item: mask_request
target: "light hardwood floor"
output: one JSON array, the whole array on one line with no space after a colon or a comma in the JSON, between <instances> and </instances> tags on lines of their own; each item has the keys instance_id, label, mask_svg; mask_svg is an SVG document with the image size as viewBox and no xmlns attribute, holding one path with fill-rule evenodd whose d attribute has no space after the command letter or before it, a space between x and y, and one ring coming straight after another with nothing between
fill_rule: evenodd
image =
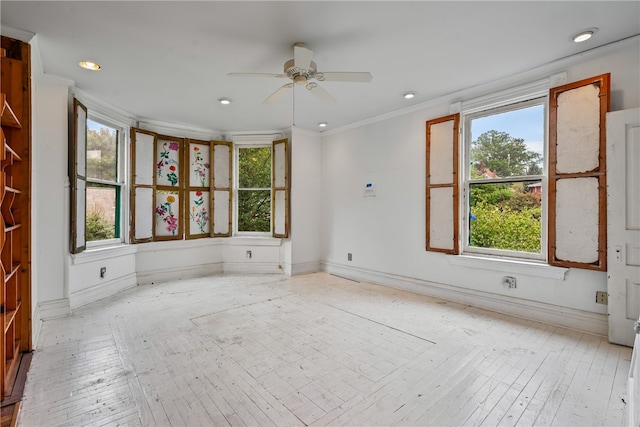
<instances>
[{"instance_id":1,"label":"light hardwood floor","mask_svg":"<svg viewBox=\"0 0 640 427\"><path fill-rule=\"evenodd\" d=\"M282 276L218 276L141 286L75 310L72 316L45 322L30 370L18 422L18 426L49 425L245 425L258 426L331 425L543 425L572 426L595 425L618 426L625 424L626 381L632 349L609 344L607 339L405 292L319 273L291 278Z\"/></svg>"}]
</instances>

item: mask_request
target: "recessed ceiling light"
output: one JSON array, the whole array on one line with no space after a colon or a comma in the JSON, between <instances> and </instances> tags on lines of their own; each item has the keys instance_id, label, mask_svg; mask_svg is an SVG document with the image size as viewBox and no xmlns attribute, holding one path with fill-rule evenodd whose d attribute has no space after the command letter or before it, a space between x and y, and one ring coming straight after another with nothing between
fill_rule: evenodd
<instances>
[{"instance_id":1,"label":"recessed ceiling light","mask_svg":"<svg viewBox=\"0 0 640 427\"><path fill-rule=\"evenodd\" d=\"M81 67L89 70L96 71L101 69L101 67L99 64L89 61L80 61L79 64Z\"/></svg>"},{"instance_id":2,"label":"recessed ceiling light","mask_svg":"<svg viewBox=\"0 0 640 427\"><path fill-rule=\"evenodd\" d=\"M403 97L406 99L411 99L415 97L415 92L408 92L403 95Z\"/></svg>"},{"instance_id":3,"label":"recessed ceiling light","mask_svg":"<svg viewBox=\"0 0 640 427\"><path fill-rule=\"evenodd\" d=\"M571 37L572 40L577 43L585 41L591 38L598 30L598 28L592 27L594 28L589 28L581 31L575 34Z\"/></svg>"},{"instance_id":4,"label":"recessed ceiling light","mask_svg":"<svg viewBox=\"0 0 640 427\"><path fill-rule=\"evenodd\" d=\"M218 99L219 103L223 105L229 105L231 103L231 99L224 97Z\"/></svg>"},{"instance_id":5,"label":"recessed ceiling light","mask_svg":"<svg viewBox=\"0 0 640 427\"><path fill-rule=\"evenodd\" d=\"M319 125L318 126L322 128L327 127L328 124L325 122L321 122L317 124Z\"/></svg>"}]
</instances>

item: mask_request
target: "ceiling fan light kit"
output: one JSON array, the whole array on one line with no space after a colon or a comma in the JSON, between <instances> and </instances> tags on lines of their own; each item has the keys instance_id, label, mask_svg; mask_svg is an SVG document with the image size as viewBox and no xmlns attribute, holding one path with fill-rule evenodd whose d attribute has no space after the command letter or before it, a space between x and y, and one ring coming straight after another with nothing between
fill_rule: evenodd
<instances>
[{"instance_id":1,"label":"ceiling fan light kit","mask_svg":"<svg viewBox=\"0 0 640 427\"><path fill-rule=\"evenodd\" d=\"M297 43L293 45L295 58L285 61L282 74L260 73L229 73L228 76L251 77L261 77L288 78L293 81L282 86L262 102L264 104L270 104L272 103L295 85L303 86L313 94L320 101L328 104L332 104L337 102L335 98L328 92L316 83L309 80L324 81L363 82L370 82L373 76L368 72L318 72L316 63L312 61L313 52L302 43Z\"/></svg>"}]
</instances>

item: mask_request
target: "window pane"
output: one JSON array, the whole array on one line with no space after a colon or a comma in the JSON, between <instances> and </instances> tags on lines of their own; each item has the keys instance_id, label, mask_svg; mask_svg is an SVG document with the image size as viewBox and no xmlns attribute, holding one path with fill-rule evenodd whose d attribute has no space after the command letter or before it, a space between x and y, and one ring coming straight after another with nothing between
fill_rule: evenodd
<instances>
[{"instance_id":1,"label":"window pane","mask_svg":"<svg viewBox=\"0 0 640 427\"><path fill-rule=\"evenodd\" d=\"M87 120L87 177L89 178L117 182L117 151L118 131L115 129L96 122L91 120Z\"/></svg>"},{"instance_id":2,"label":"window pane","mask_svg":"<svg viewBox=\"0 0 640 427\"><path fill-rule=\"evenodd\" d=\"M506 183L470 184L470 213L469 246L518 251L536 253L541 253L542 182L538 180Z\"/></svg>"},{"instance_id":3,"label":"window pane","mask_svg":"<svg viewBox=\"0 0 640 427\"><path fill-rule=\"evenodd\" d=\"M180 221L181 211L180 193L177 191L156 190L156 199L155 216L156 220L155 233L156 236L172 237L181 235Z\"/></svg>"},{"instance_id":4,"label":"window pane","mask_svg":"<svg viewBox=\"0 0 640 427\"><path fill-rule=\"evenodd\" d=\"M87 182L86 193L87 212L86 221L86 241L92 241L110 239L119 237L119 233L117 229L117 219L119 215L118 208L118 187L108 186Z\"/></svg>"},{"instance_id":5,"label":"window pane","mask_svg":"<svg viewBox=\"0 0 640 427\"><path fill-rule=\"evenodd\" d=\"M258 148L239 148L239 188L271 188L271 147L260 147Z\"/></svg>"},{"instance_id":6,"label":"window pane","mask_svg":"<svg viewBox=\"0 0 640 427\"><path fill-rule=\"evenodd\" d=\"M544 136L544 105L539 105L533 106L477 118L471 120L471 160L470 178L494 178L543 174Z\"/></svg>"},{"instance_id":7,"label":"window pane","mask_svg":"<svg viewBox=\"0 0 640 427\"><path fill-rule=\"evenodd\" d=\"M271 190L238 190L238 231L261 232L269 232L271 224L270 220L271 212Z\"/></svg>"}]
</instances>

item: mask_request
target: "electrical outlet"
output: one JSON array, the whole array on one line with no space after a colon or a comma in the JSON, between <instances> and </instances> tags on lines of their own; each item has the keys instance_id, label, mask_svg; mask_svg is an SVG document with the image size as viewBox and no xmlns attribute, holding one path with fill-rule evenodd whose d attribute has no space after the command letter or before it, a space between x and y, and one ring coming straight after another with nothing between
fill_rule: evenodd
<instances>
[{"instance_id":1,"label":"electrical outlet","mask_svg":"<svg viewBox=\"0 0 640 427\"><path fill-rule=\"evenodd\" d=\"M607 305L608 303L608 296L607 292L601 291L597 291L596 294L596 303L599 304Z\"/></svg>"},{"instance_id":2,"label":"electrical outlet","mask_svg":"<svg viewBox=\"0 0 640 427\"><path fill-rule=\"evenodd\" d=\"M106 267L101 267L100 270L100 278L104 278L106 275Z\"/></svg>"},{"instance_id":3,"label":"electrical outlet","mask_svg":"<svg viewBox=\"0 0 640 427\"><path fill-rule=\"evenodd\" d=\"M252 257L252 252L251 250L247 250L246 253L246 258L251 259Z\"/></svg>"},{"instance_id":4,"label":"electrical outlet","mask_svg":"<svg viewBox=\"0 0 640 427\"><path fill-rule=\"evenodd\" d=\"M352 261L352 254L350 253L347 254L347 259L348 261Z\"/></svg>"},{"instance_id":5,"label":"electrical outlet","mask_svg":"<svg viewBox=\"0 0 640 427\"><path fill-rule=\"evenodd\" d=\"M509 288L516 288L516 278L511 276L504 276L503 280L503 284L504 284Z\"/></svg>"}]
</instances>

